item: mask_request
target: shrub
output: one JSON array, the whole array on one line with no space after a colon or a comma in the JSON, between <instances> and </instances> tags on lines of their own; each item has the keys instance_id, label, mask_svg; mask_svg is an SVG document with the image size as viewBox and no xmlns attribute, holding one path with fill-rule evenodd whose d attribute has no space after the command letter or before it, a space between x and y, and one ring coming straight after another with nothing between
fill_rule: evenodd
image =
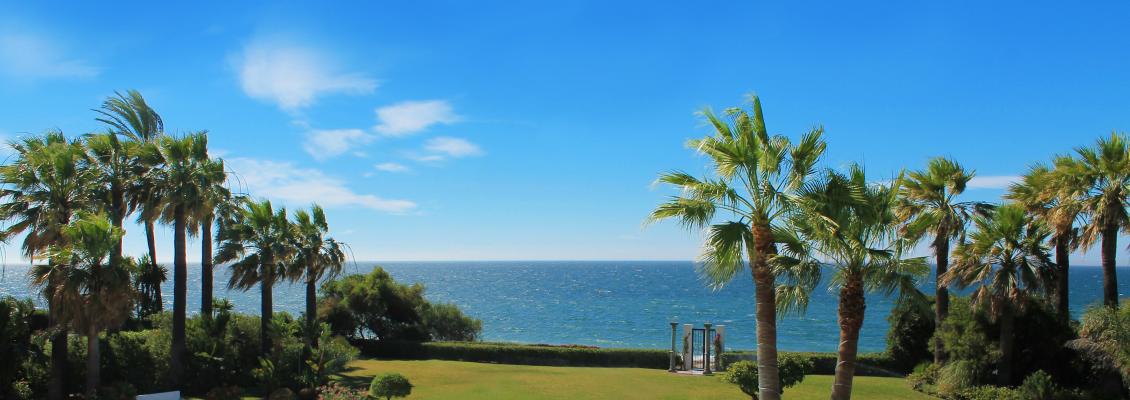
<instances>
[{"instance_id":1,"label":"shrub","mask_svg":"<svg viewBox=\"0 0 1130 400\"><path fill-rule=\"evenodd\" d=\"M902 370L908 369L924 361L932 360L932 339L935 329L932 299L922 302L915 301L909 298L900 301L893 307L887 319L889 326L887 337L887 353L895 364Z\"/></svg>"},{"instance_id":2,"label":"shrub","mask_svg":"<svg viewBox=\"0 0 1130 400\"><path fill-rule=\"evenodd\" d=\"M368 400L369 398L368 393L360 390L354 389L341 385L336 382L331 382L330 384L321 386L318 388L319 400Z\"/></svg>"},{"instance_id":3,"label":"shrub","mask_svg":"<svg viewBox=\"0 0 1130 400\"><path fill-rule=\"evenodd\" d=\"M319 312L321 320L329 324L334 333L356 338L373 335L382 340L402 340L417 341L440 340L460 340L471 341L477 338L481 330L481 321L466 316L453 304L431 304L424 297L424 288L421 284L405 285L397 282L379 266L366 275L357 274L326 282L322 285Z\"/></svg>"},{"instance_id":4,"label":"shrub","mask_svg":"<svg viewBox=\"0 0 1130 400\"><path fill-rule=\"evenodd\" d=\"M929 394L933 392L932 387L936 385L939 372L939 368L937 364L931 363L922 363L915 367L914 371L907 376L907 382L914 390Z\"/></svg>"},{"instance_id":5,"label":"shrub","mask_svg":"<svg viewBox=\"0 0 1130 400\"><path fill-rule=\"evenodd\" d=\"M1017 393L1024 399L1031 400L1052 400L1058 389L1056 385L1052 380L1051 376L1040 369L1027 377L1017 389Z\"/></svg>"},{"instance_id":6,"label":"shrub","mask_svg":"<svg viewBox=\"0 0 1130 400\"><path fill-rule=\"evenodd\" d=\"M402 375L395 373L386 373L373 379L371 383L369 392L370 396L389 400L393 397L407 397L411 392L413 385Z\"/></svg>"},{"instance_id":7,"label":"shrub","mask_svg":"<svg viewBox=\"0 0 1130 400\"><path fill-rule=\"evenodd\" d=\"M280 388L271 392L267 399L268 400L296 400L297 398L294 392L287 388Z\"/></svg>"},{"instance_id":8,"label":"shrub","mask_svg":"<svg viewBox=\"0 0 1130 400\"><path fill-rule=\"evenodd\" d=\"M910 368L900 368L886 353L866 353L858 355L855 376L901 376L898 374L910 372ZM805 352L778 352L779 357L793 355L806 358L812 362L812 371L808 374L827 375L834 374L837 361L837 354L833 353ZM753 352L743 351L729 351L722 354L723 365L726 366L741 360L752 360L754 356Z\"/></svg>"},{"instance_id":9,"label":"shrub","mask_svg":"<svg viewBox=\"0 0 1130 400\"><path fill-rule=\"evenodd\" d=\"M808 357L791 354L778 355L778 361L779 377L782 389L793 386L802 382L805 376L811 372L813 368L813 361Z\"/></svg>"},{"instance_id":10,"label":"shrub","mask_svg":"<svg viewBox=\"0 0 1130 400\"><path fill-rule=\"evenodd\" d=\"M207 400L242 400L243 391L239 386L231 385L227 385L216 387L208 391L204 398Z\"/></svg>"},{"instance_id":11,"label":"shrub","mask_svg":"<svg viewBox=\"0 0 1130 400\"><path fill-rule=\"evenodd\" d=\"M133 385L123 382L114 382L113 384L99 388L98 393L98 400L131 400L137 398L137 390Z\"/></svg>"},{"instance_id":12,"label":"shrub","mask_svg":"<svg viewBox=\"0 0 1130 400\"><path fill-rule=\"evenodd\" d=\"M1029 400L1019 396L1015 390L1006 387L988 386L976 386L963 389L946 398L957 400Z\"/></svg>"},{"instance_id":13,"label":"shrub","mask_svg":"<svg viewBox=\"0 0 1130 400\"><path fill-rule=\"evenodd\" d=\"M968 360L957 360L952 361L941 368L938 373L937 384L938 392L944 396L942 397L955 395L979 385L986 374L986 368L974 361Z\"/></svg>"},{"instance_id":14,"label":"shrub","mask_svg":"<svg viewBox=\"0 0 1130 400\"><path fill-rule=\"evenodd\" d=\"M759 388L758 381L759 377L756 363L749 361L739 361L729 366L723 378L726 382L737 385L742 391L756 400ZM783 355L778 357L779 380L781 385L782 393L784 388L791 387L802 382L804 378L812 369L812 361L807 357L796 355Z\"/></svg>"},{"instance_id":15,"label":"shrub","mask_svg":"<svg viewBox=\"0 0 1130 400\"><path fill-rule=\"evenodd\" d=\"M572 366L629 367L665 369L668 367L669 360L668 351L653 349L606 349L590 347L538 345L503 343L461 342L428 342L356 340L352 341L366 356L378 358L409 359L431 359L529 365Z\"/></svg>"}]
</instances>

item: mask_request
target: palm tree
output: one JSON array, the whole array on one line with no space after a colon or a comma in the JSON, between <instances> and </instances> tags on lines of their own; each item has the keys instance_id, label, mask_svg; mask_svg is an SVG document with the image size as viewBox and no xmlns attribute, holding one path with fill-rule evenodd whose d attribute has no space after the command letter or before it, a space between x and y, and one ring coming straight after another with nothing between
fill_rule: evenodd
<instances>
[{"instance_id":1,"label":"palm tree","mask_svg":"<svg viewBox=\"0 0 1130 400\"><path fill-rule=\"evenodd\" d=\"M52 246L51 257L55 262L35 266L33 270L33 284L43 288L53 303L58 305L54 312L54 317L69 324L87 336L86 391L88 396L95 396L100 383L100 354L99 335L103 330L120 325L129 315L133 294L130 288L129 271L118 264L106 264L107 259L112 258L125 231L115 226L103 215L86 214L62 229L62 243Z\"/></svg>"},{"instance_id":2,"label":"palm tree","mask_svg":"<svg viewBox=\"0 0 1130 400\"><path fill-rule=\"evenodd\" d=\"M798 199L799 212L791 214L788 229L779 231L779 238L799 256L824 259L834 272L831 282L839 288L838 318L840 338L831 399L850 399L856 365L859 336L865 313L865 292L878 291L888 295L898 291L900 297L922 297L916 287L917 279L929 271L924 257L903 257L913 244L913 239L899 235L900 218L896 215L902 176L887 184L869 184L862 168L853 164L847 174L829 171L821 181L807 185ZM820 276L820 268L808 263L808 274Z\"/></svg>"},{"instance_id":3,"label":"palm tree","mask_svg":"<svg viewBox=\"0 0 1130 400\"><path fill-rule=\"evenodd\" d=\"M305 279L306 289L306 319L307 347L318 347L317 336L314 329L317 325L317 304L316 285L318 281L324 278L332 278L340 273L345 260L343 244L327 236L329 230L324 211L321 206L314 204L309 211L301 210L296 212L293 224L295 228L297 249L294 259L294 269L301 272Z\"/></svg>"},{"instance_id":4,"label":"palm tree","mask_svg":"<svg viewBox=\"0 0 1130 400\"><path fill-rule=\"evenodd\" d=\"M134 178L137 142L120 141L117 134L110 132L85 135L85 147L88 157L87 165L96 172L97 184L97 192L96 197L103 202L101 209L106 210L113 225L118 228L122 229L125 216L132 212L125 198L125 192ZM122 245L120 237L110 256L110 266L119 267L122 259Z\"/></svg>"},{"instance_id":5,"label":"palm tree","mask_svg":"<svg viewBox=\"0 0 1130 400\"><path fill-rule=\"evenodd\" d=\"M1093 147L1080 147L1075 149L1075 157L1058 157L1055 162L1057 186L1069 196L1076 196L1081 203L1083 212L1088 216L1088 223L1082 228L1079 245L1083 248L1089 248L1101 240L1101 253L1104 283L1103 288L1103 303L1112 308L1118 306L1118 290L1115 266L1119 233L1130 228L1130 216L1127 212L1128 200L1130 193L1130 142L1124 134L1112 133L1109 139L1099 139Z\"/></svg>"},{"instance_id":6,"label":"palm tree","mask_svg":"<svg viewBox=\"0 0 1130 400\"><path fill-rule=\"evenodd\" d=\"M1069 303L1069 276L1070 254L1077 242L1078 232L1074 225L1080 215L1082 205L1070 191L1061 190L1062 180L1057 179L1055 171L1044 164L1036 164L1023 176L1021 181L1010 185L1009 190L1005 197L1024 207L1026 211L1052 229L1051 240L1055 248L1055 271L1051 274L1055 281L1054 286L1050 284L1047 291L1055 297L1054 303L1059 317L1065 321L1070 318Z\"/></svg>"},{"instance_id":7,"label":"palm tree","mask_svg":"<svg viewBox=\"0 0 1130 400\"><path fill-rule=\"evenodd\" d=\"M770 264L778 252L775 244L774 228L792 208L791 194L804 185L825 148L821 128L813 128L794 145L786 137L767 134L759 98L751 96L752 114L738 108L728 109L721 118L708 109L701 113L715 130L712 135L689 142L689 146L710 157L716 177L698 178L686 173L676 171L662 174L657 181L679 187L683 192L655 208L647 222L674 218L687 228L695 229L709 227L702 257L701 273L717 287L732 280L745 266L742 258L747 258L755 286L760 398L765 399L779 399L781 390L777 365L776 337L777 301L774 273ZM732 217L728 221L715 223L715 216L720 211Z\"/></svg>"},{"instance_id":8,"label":"palm tree","mask_svg":"<svg viewBox=\"0 0 1130 400\"><path fill-rule=\"evenodd\" d=\"M968 182L974 177L975 172L965 170L958 162L942 157L938 157L930 160L925 170L910 172L903 185L897 214L905 223L903 233L913 238L932 237L931 247L934 251L936 268L935 291L935 326L940 326L948 314L949 302L948 288L941 280L941 276L946 272L949 263L950 241L958 238L963 234L972 214L988 207L984 202L963 202L956 200L964 191ZM935 341L934 346L935 363L943 364L945 352L941 341Z\"/></svg>"},{"instance_id":9,"label":"palm tree","mask_svg":"<svg viewBox=\"0 0 1130 400\"><path fill-rule=\"evenodd\" d=\"M15 162L0 167L0 219L8 224L0 233L0 240L5 242L22 233L26 233L22 245L23 254L33 261L51 246L63 243L63 229L77 211L87 208L91 202L90 190L91 170L82 167L85 156L80 143L68 141L61 131L52 131L40 137L27 138L9 143L16 155ZM53 333L52 338L52 368L50 376L48 398L55 400L63 398L63 377L66 373L67 353L67 339L66 324L56 318L58 305L51 301L52 297L47 295ZM50 257L47 264L58 265Z\"/></svg>"},{"instance_id":10,"label":"palm tree","mask_svg":"<svg viewBox=\"0 0 1130 400\"><path fill-rule=\"evenodd\" d=\"M1029 292L1042 290L1045 270L1052 265L1045 243L1051 233L1044 225L1027 214L1021 205L1009 204L999 208L989 216L977 216L974 220L975 231L969 237L969 242L959 244L955 251L954 268L943 277L945 281L958 283L962 287L977 286L970 296L974 305L987 305L1000 322L1000 344L1001 358L998 366L1000 385L1012 385L1012 363L1015 313Z\"/></svg>"},{"instance_id":11,"label":"palm tree","mask_svg":"<svg viewBox=\"0 0 1130 400\"><path fill-rule=\"evenodd\" d=\"M270 331L273 307L272 291L274 284L281 280L289 278L287 268L295 251L293 244L294 231L288 219L284 208L274 210L269 200L264 200L260 202L248 201L227 220L221 222L218 238L219 248L215 258L216 263L231 263L231 275L228 286L246 291L259 284L261 292L261 322L260 327L261 353L265 358L271 351Z\"/></svg>"},{"instance_id":12,"label":"palm tree","mask_svg":"<svg viewBox=\"0 0 1130 400\"><path fill-rule=\"evenodd\" d=\"M209 161L206 132L198 132L179 138L164 136L160 138L158 148L165 167L156 171L154 181L158 190L155 197L161 199L161 221L174 226L174 299L172 343L170 371L174 384L179 384L184 367L185 353L185 335L187 284L186 234L193 215L198 213L197 209L205 199L205 193L210 182L223 181L223 166Z\"/></svg>"},{"instance_id":13,"label":"palm tree","mask_svg":"<svg viewBox=\"0 0 1130 400\"><path fill-rule=\"evenodd\" d=\"M222 212L229 207L233 198L229 189L225 186L226 176L223 159L212 159L207 161L203 168L213 172L208 175L208 182L203 182L201 203L195 208L196 214L192 219L192 225L196 225L201 239L201 315L207 317L212 316L213 290L213 233L215 217L218 211Z\"/></svg>"},{"instance_id":14,"label":"palm tree","mask_svg":"<svg viewBox=\"0 0 1130 400\"><path fill-rule=\"evenodd\" d=\"M150 267L155 271L159 269L157 263L155 232L155 223L159 217L161 206L159 197L154 194L157 190L153 171L161 167L160 153L155 144L164 134L163 120L157 112L151 108L139 92L135 90L129 90L125 93L115 92L115 96L107 98L99 109L93 110L101 116L95 119L107 125L112 132L140 145L135 150L132 174L134 178L127 190L128 210L141 210L138 221L144 223L147 242ZM161 289L159 284L156 288L156 298L161 300Z\"/></svg>"}]
</instances>

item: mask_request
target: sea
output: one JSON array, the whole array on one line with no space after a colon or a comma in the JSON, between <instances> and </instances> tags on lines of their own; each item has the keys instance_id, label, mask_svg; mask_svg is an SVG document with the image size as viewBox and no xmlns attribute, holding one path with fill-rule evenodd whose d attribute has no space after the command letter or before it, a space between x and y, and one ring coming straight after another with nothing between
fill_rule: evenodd
<instances>
[{"instance_id":1,"label":"sea","mask_svg":"<svg viewBox=\"0 0 1130 400\"><path fill-rule=\"evenodd\" d=\"M670 323L725 325L727 349L754 349L756 345L753 284L748 272L722 288L709 288L697 273L694 262L684 261L455 261L451 262L350 262L344 273L366 273L379 264L401 283L420 283L426 287L426 296L430 301L455 303L467 314L483 321L482 340L526 343L573 344L621 348L669 348L671 341ZM836 292L825 287L816 290L805 314L784 316L778 323L779 350L835 352L838 340ZM882 351L886 348L887 318L895 298L878 293L869 294L859 345L862 352ZM1091 266L1071 266L1070 308L1076 316L1101 299L1102 269ZM0 271L0 296L30 297L42 303L29 284L28 265L8 265ZM230 299L238 312L259 313L259 291L226 290L227 270L217 267L215 296ZM304 291L299 284L282 284L275 287L275 310L298 315L303 311ZM188 311L199 310L200 265L190 265L188 280ZM1119 267L1118 276L1120 295L1130 296L1130 267ZM172 309L172 279L164 284L165 309ZM922 288L932 293L933 277L923 278Z\"/></svg>"}]
</instances>

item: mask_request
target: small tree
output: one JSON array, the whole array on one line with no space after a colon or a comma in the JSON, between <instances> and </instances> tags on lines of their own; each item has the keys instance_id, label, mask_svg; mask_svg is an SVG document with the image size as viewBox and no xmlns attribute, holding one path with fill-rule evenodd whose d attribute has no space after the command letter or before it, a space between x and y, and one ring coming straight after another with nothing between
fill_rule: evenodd
<instances>
[{"instance_id":1,"label":"small tree","mask_svg":"<svg viewBox=\"0 0 1130 400\"><path fill-rule=\"evenodd\" d=\"M737 385L742 391L754 400L758 400L759 388L758 384L759 380L757 364L749 361L739 361L727 367L727 372L722 376L726 382ZM802 382L805 376L813 367L812 361L804 357L786 355L778 358L780 385L783 388L791 387Z\"/></svg>"},{"instance_id":2,"label":"small tree","mask_svg":"<svg viewBox=\"0 0 1130 400\"><path fill-rule=\"evenodd\" d=\"M394 397L407 397L411 392L413 386L406 377L397 373L388 373L374 378L370 386L370 396L390 400Z\"/></svg>"}]
</instances>

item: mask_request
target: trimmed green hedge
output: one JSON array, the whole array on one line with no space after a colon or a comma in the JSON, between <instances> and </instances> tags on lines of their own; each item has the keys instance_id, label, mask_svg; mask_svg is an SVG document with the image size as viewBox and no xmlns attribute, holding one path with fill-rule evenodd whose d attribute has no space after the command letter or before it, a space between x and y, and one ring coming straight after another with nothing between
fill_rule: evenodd
<instances>
[{"instance_id":1,"label":"trimmed green hedge","mask_svg":"<svg viewBox=\"0 0 1130 400\"><path fill-rule=\"evenodd\" d=\"M856 376L903 376L910 371L904 371L897 362L893 360L885 353L863 353L858 355L856 370ZM809 358L813 363L813 369L809 374L820 375L834 375L837 359L837 355L833 353L807 352L779 352L780 355L790 354ZM723 353L723 361L724 365L745 359L749 360L753 359L756 353L747 351L738 351Z\"/></svg>"},{"instance_id":2,"label":"trimmed green hedge","mask_svg":"<svg viewBox=\"0 0 1130 400\"><path fill-rule=\"evenodd\" d=\"M626 349L600 348L580 346L561 346L479 342L421 342L356 340L352 343L366 356L381 358L402 359L431 359L527 365L621 367L656 368L665 370L668 366L668 352L664 350L644 349Z\"/></svg>"},{"instance_id":3,"label":"trimmed green hedge","mask_svg":"<svg viewBox=\"0 0 1130 400\"><path fill-rule=\"evenodd\" d=\"M527 365L617 367L667 369L669 361L668 350L603 348L570 345L564 346L486 342L417 342L395 341L354 340L353 345L360 349L364 356L391 359L429 359ZM898 369L893 361L883 353L868 353L859 355L858 376L884 376L897 375L905 372ZM813 361L813 374L829 375L834 373L836 358L835 353L795 352L781 352L806 357ZM723 362L727 365L740 359L752 359L753 352L728 352L723 355Z\"/></svg>"}]
</instances>

